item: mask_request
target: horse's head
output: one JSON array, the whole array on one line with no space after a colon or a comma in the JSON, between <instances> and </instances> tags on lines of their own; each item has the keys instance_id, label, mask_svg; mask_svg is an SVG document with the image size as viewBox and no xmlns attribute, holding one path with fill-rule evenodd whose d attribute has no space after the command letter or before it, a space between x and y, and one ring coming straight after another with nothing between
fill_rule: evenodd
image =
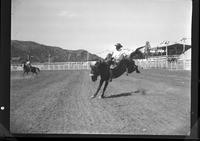
<instances>
[{"instance_id":1,"label":"horse's head","mask_svg":"<svg viewBox=\"0 0 200 141\"><path fill-rule=\"evenodd\" d=\"M29 66L26 65L26 62L23 62L21 65L22 68L26 70L29 69Z\"/></svg>"},{"instance_id":2,"label":"horse's head","mask_svg":"<svg viewBox=\"0 0 200 141\"><path fill-rule=\"evenodd\" d=\"M90 69L91 68L90 74L92 81L96 81L98 76L100 75L100 69L101 61L97 61L94 65L90 65Z\"/></svg>"},{"instance_id":3,"label":"horse's head","mask_svg":"<svg viewBox=\"0 0 200 141\"><path fill-rule=\"evenodd\" d=\"M108 60L112 60L112 54L110 53L108 53L105 59Z\"/></svg>"}]
</instances>

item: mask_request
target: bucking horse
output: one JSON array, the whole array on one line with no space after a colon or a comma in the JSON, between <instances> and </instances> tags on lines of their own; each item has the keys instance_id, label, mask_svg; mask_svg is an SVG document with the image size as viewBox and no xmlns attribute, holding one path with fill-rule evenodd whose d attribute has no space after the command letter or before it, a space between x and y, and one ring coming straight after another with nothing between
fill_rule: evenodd
<instances>
[{"instance_id":1,"label":"bucking horse","mask_svg":"<svg viewBox=\"0 0 200 141\"><path fill-rule=\"evenodd\" d=\"M99 98L105 98L104 94L107 87L110 79L110 75L112 74L112 79L116 79L117 78L126 72L126 74L131 73L135 71L137 72L135 73L140 73L139 69L138 71L138 66L136 65L134 60L132 58L135 52L133 52L127 57L122 57L122 58L116 66L112 69L110 69L110 67L112 60L110 62L105 60L98 60L94 65L90 65L91 69L90 74L92 80L94 83L97 79L99 75L100 77L100 82L98 87L95 93L91 98L95 98L96 97L98 93L101 88L102 85L105 81L105 83L102 94L101 95Z\"/></svg>"}]
</instances>

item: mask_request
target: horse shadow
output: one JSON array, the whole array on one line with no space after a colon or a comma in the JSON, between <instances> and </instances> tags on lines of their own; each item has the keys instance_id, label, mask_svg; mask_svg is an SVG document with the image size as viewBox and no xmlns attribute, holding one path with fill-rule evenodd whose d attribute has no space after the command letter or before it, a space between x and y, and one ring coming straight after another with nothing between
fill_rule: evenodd
<instances>
[{"instance_id":1,"label":"horse shadow","mask_svg":"<svg viewBox=\"0 0 200 141\"><path fill-rule=\"evenodd\" d=\"M144 95L146 94L144 90L140 91L142 90L137 90L135 91L128 92L117 94L112 95L108 96L105 96L105 98L112 98L123 97L130 96L134 94L138 94L136 93Z\"/></svg>"}]
</instances>

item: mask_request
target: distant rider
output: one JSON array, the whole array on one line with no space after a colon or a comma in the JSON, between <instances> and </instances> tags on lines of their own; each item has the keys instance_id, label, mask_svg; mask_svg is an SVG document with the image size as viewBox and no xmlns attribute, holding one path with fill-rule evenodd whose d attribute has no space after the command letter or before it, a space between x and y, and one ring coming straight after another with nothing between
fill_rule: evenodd
<instances>
[{"instance_id":1,"label":"distant rider","mask_svg":"<svg viewBox=\"0 0 200 141\"><path fill-rule=\"evenodd\" d=\"M26 63L26 67L27 65L30 69L31 66L31 63L29 59L27 59L25 65Z\"/></svg>"}]
</instances>

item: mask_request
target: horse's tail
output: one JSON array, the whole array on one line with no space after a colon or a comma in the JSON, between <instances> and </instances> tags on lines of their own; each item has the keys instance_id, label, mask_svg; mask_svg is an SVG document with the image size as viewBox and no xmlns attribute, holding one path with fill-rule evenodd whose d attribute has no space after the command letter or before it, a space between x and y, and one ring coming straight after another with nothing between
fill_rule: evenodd
<instances>
[{"instance_id":1,"label":"horse's tail","mask_svg":"<svg viewBox=\"0 0 200 141\"><path fill-rule=\"evenodd\" d=\"M133 73L131 72L136 71L136 73L140 73L140 72L137 65L136 65L134 60L129 59L128 66L127 65L128 71L128 73Z\"/></svg>"},{"instance_id":2,"label":"horse's tail","mask_svg":"<svg viewBox=\"0 0 200 141\"><path fill-rule=\"evenodd\" d=\"M136 73L140 73L140 72L137 65L135 65L136 67Z\"/></svg>"}]
</instances>

